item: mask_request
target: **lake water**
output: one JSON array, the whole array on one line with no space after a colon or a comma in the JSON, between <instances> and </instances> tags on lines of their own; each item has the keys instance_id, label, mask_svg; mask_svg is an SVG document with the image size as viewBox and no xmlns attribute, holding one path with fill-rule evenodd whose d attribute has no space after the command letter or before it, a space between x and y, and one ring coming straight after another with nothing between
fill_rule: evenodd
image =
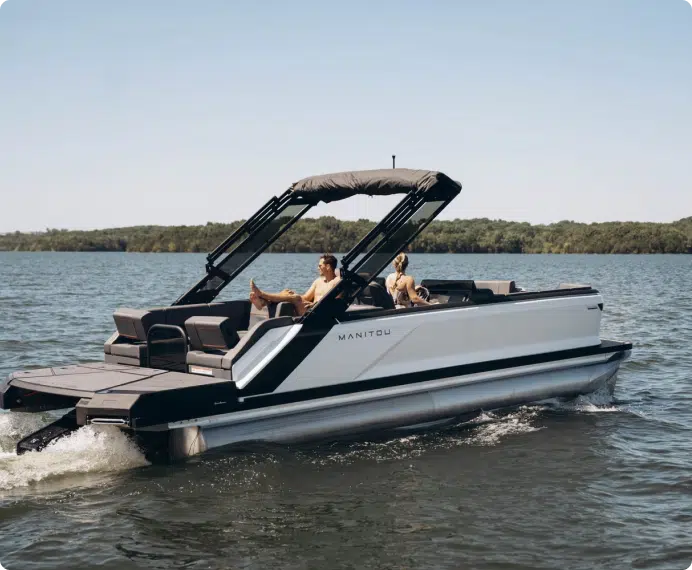
<instances>
[{"instance_id":1,"label":"lake water","mask_svg":"<svg viewBox=\"0 0 692 570\"><path fill-rule=\"evenodd\" d=\"M605 296L602 337L634 341L633 357L621 367L614 399L599 394L567 404L548 402L501 414L485 414L475 423L406 436L296 447L273 447L211 454L173 465L152 467L118 430L83 428L40 453L15 456L14 443L51 418L0 412L0 563L9 570L99 568L219 569L224 568L419 568L536 569L653 568L685 570L692 559L692 256L412 255L409 272L417 278L512 278L526 288L551 288L562 282L589 282ZM30 367L103 359L102 345L114 329L111 314L116 307L169 304L201 277L205 256L188 254L48 253L0 253L0 375ZM315 276L318 255L274 255L263 256L224 298L246 294L250 275L263 287L306 288Z\"/></svg>"}]
</instances>

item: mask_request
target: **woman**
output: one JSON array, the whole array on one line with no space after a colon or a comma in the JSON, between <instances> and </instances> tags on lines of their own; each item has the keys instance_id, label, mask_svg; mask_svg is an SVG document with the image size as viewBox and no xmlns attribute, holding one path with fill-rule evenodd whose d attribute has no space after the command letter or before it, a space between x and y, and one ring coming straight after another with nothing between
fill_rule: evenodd
<instances>
[{"instance_id":1,"label":"woman","mask_svg":"<svg viewBox=\"0 0 692 570\"><path fill-rule=\"evenodd\" d=\"M385 282L386 287L393 299L396 308L403 308L418 305L429 305L431 304L420 296L416 291L415 282L413 277L405 274L408 266L408 258L406 254L402 252L394 259L393 264L395 272L389 275Z\"/></svg>"}]
</instances>

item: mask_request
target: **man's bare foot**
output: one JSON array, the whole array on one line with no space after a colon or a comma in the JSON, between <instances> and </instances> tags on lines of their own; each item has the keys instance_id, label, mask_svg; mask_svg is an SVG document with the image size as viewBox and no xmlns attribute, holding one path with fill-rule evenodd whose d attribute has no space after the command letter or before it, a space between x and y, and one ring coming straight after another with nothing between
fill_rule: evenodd
<instances>
[{"instance_id":1,"label":"man's bare foot","mask_svg":"<svg viewBox=\"0 0 692 570\"><path fill-rule=\"evenodd\" d=\"M262 292L256 285L254 281L254 279L250 279L250 285L251 293L253 293L258 296L257 297L261 299L262 297Z\"/></svg>"},{"instance_id":2,"label":"man's bare foot","mask_svg":"<svg viewBox=\"0 0 692 570\"><path fill-rule=\"evenodd\" d=\"M262 299L257 296L254 292L250 292L249 299L254 307L259 310L261 310L266 306L266 302Z\"/></svg>"},{"instance_id":3,"label":"man's bare foot","mask_svg":"<svg viewBox=\"0 0 692 570\"><path fill-rule=\"evenodd\" d=\"M263 309L266 305L266 301L261 296L262 292L256 285L253 279L250 279L250 285L251 291L249 297L252 304L259 310Z\"/></svg>"}]
</instances>

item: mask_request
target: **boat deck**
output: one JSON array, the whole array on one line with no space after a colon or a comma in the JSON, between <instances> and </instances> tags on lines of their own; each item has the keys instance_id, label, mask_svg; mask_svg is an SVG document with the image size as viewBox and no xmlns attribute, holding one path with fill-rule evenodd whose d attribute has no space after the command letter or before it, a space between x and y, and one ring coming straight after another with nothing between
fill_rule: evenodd
<instances>
[{"instance_id":1,"label":"boat deck","mask_svg":"<svg viewBox=\"0 0 692 570\"><path fill-rule=\"evenodd\" d=\"M82 425L94 420L143 427L169 421L173 418L192 417L227 411L237 406L237 390L233 382L219 378L178 372L105 363L94 362L68 366L47 368L13 373L0 386L0 408L29 412L70 408L75 407L77 412L77 424Z\"/></svg>"},{"instance_id":2,"label":"boat deck","mask_svg":"<svg viewBox=\"0 0 692 570\"><path fill-rule=\"evenodd\" d=\"M229 383L228 380L211 377L157 369L97 362L46 368L12 373L7 382L14 387L71 397L89 397L97 393L119 393L142 394L217 383Z\"/></svg>"}]
</instances>

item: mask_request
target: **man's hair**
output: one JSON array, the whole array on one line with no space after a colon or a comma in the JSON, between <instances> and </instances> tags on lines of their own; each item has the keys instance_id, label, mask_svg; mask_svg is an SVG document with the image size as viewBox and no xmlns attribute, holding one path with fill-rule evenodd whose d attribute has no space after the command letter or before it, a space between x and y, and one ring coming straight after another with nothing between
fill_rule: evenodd
<instances>
[{"instance_id":1,"label":"man's hair","mask_svg":"<svg viewBox=\"0 0 692 570\"><path fill-rule=\"evenodd\" d=\"M319 258L323 260L325 264L330 265L333 271L335 271L337 267L337 261L336 257L331 254L327 253L325 253Z\"/></svg>"}]
</instances>

